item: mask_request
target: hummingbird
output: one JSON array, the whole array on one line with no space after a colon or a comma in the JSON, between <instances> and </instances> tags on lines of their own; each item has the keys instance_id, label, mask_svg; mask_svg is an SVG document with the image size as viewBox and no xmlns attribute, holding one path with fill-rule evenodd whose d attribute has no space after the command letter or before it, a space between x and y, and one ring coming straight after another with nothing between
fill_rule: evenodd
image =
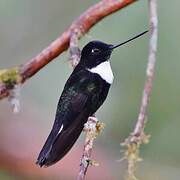
<instances>
[{"instance_id":1,"label":"hummingbird","mask_svg":"<svg viewBox=\"0 0 180 180\"><path fill-rule=\"evenodd\" d=\"M93 115L100 107L104 102L108 94L109 90L114 78L110 63L110 56L114 49L127 43L139 37L148 32L149 31L145 31L131 38L124 42L117 45L107 44L103 42L99 41L91 41L82 49L80 61L71 74L66 83L63 90L58 103L54 123L51 131L37 159L36 163L41 167L46 167L54 164L63 158L68 152L72 147L80 135L83 129L84 125L87 121L89 117Z\"/></svg>"}]
</instances>

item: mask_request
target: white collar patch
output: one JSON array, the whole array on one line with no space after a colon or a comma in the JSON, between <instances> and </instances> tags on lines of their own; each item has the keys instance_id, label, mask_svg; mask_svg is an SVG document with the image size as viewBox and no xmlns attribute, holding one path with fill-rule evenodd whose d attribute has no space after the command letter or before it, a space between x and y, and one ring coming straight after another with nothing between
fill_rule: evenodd
<instances>
[{"instance_id":1,"label":"white collar patch","mask_svg":"<svg viewBox=\"0 0 180 180\"><path fill-rule=\"evenodd\" d=\"M114 77L112 71L110 64L110 62L108 61L104 61L106 62L103 62L95 67L87 70L93 73L96 73L100 75L102 79L104 79L107 83L112 84L113 82Z\"/></svg>"}]
</instances>

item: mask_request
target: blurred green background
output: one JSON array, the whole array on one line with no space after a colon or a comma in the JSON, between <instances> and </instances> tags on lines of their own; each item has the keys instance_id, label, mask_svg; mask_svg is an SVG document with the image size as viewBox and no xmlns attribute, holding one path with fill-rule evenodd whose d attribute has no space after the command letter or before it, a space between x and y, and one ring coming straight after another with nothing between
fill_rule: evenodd
<instances>
[{"instance_id":1,"label":"blurred green background","mask_svg":"<svg viewBox=\"0 0 180 180\"><path fill-rule=\"evenodd\" d=\"M21 112L17 115L13 114L6 99L0 102L0 157L0 179L8 180L17 179L63 179L75 179L77 173L79 168L79 161L83 146L84 134L82 134L75 146L63 161L56 164L56 165L46 169L37 168L34 163L39 152L51 128L54 118L57 102L63 88L64 84L72 70L67 61L69 52L65 52L54 61L40 71L27 82L23 86L21 93ZM151 134L150 144L141 147L141 156L144 160L138 165L137 176L142 180L180 180L180 145L179 141L180 133L179 129L180 127L180 86L179 82L180 72L180 53L179 49L180 43L180 25L179 21L180 13L179 9L180 3L178 0L171 2L166 0L158 2L159 24L159 34L156 73L150 104L146 129L147 133ZM100 167L89 169L87 179L115 180L124 178L126 171L126 162L118 162L122 157L120 142L123 142L132 130L137 118L145 77L145 73L148 51L148 35L141 38L118 49L113 53L111 63L115 78L107 100L97 113L97 117L107 125L97 140L93 152L93 158L100 163ZM71 23L78 16L91 5L99 1L90 1L72 0L64 1L55 0L51 1L47 0L38 0L34 1L22 0L0 0L0 69L9 68L26 62L59 36ZM81 49L88 42L95 39L114 44L121 42L147 29L148 27L148 6L147 1L141 0L104 19L94 27L81 39L80 44Z\"/></svg>"}]
</instances>

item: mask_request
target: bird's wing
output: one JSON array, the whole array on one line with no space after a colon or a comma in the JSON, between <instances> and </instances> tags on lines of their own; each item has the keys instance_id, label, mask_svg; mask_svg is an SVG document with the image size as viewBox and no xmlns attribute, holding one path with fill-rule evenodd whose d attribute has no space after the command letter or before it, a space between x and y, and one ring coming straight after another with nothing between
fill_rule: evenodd
<instances>
[{"instance_id":1,"label":"bird's wing","mask_svg":"<svg viewBox=\"0 0 180 180\"><path fill-rule=\"evenodd\" d=\"M62 158L72 146L76 140L79 136L87 119L91 112L89 111L88 104L91 100L92 96L92 92L94 91L96 86L90 83L92 79L88 76L83 76L81 72L71 75L66 84L62 94L59 101L54 124L50 134L47 139L45 144L42 149L39 155L37 162L40 166L47 165Z\"/></svg>"}]
</instances>

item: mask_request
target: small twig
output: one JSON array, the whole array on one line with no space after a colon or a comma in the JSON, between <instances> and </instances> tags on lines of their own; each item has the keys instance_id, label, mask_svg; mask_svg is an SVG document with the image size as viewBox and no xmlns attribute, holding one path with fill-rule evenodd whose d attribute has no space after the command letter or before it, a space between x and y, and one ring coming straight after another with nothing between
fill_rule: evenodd
<instances>
[{"instance_id":1,"label":"small twig","mask_svg":"<svg viewBox=\"0 0 180 180\"><path fill-rule=\"evenodd\" d=\"M128 175L129 173L128 180L132 180L136 179L134 173L136 162L140 160L139 155L139 149L141 144L146 143L148 142L149 136L145 135L144 130L146 122L147 112L147 110L150 98L154 76L155 68L156 56L157 48L158 28L157 6L157 0L149 0L149 4L150 22L150 32L149 51L148 62L146 72L146 79L143 92L142 98L139 115L135 127L133 131L123 144L123 145L127 146L127 150L125 153L126 158L128 161L128 171L129 169Z\"/></svg>"},{"instance_id":2,"label":"small twig","mask_svg":"<svg viewBox=\"0 0 180 180\"><path fill-rule=\"evenodd\" d=\"M132 135L136 137L141 135L144 130L146 117L147 111L148 106L151 93L155 70L156 55L157 49L158 28L157 6L157 0L149 0L149 4L150 20L150 34L149 51L148 62L147 66L146 75L147 76L144 88L141 105L137 123L133 132Z\"/></svg>"},{"instance_id":3,"label":"small twig","mask_svg":"<svg viewBox=\"0 0 180 180\"><path fill-rule=\"evenodd\" d=\"M76 67L80 60L80 56L81 52L79 47L78 46L78 40L81 35L81 33L78 29L74 29L76 30L72 31L70 39L69 51L70 55L69 59L72 66L74 70L75 66Z\"/></svg>"},{"instance_id":4,"label":"small twig","mask_svg":"<svg viewBox=\"0 0 180 180\"><path fill-rule=\"evenodd\" d=\"M91 156L93 147L93 144L94 140L99 133L103 126L94 115L93 117L89 117L87 122L84 126L84 131L86 132L86 136L84 146L82 157L81 156L80 169L78 175L77 180L84 180L88 169L89 165L96 165L98 164L91 160ZM71 33L70 44L70 62L72 67L75 68L79 62L80 58L80 50L78 46L78 37L82 35L80 33L77 29Z\"/></svg>"},{"instance_id":5,"label":"small twig","mask_svg":"<svg viewBox=\"0 0 180 180\"><path fill-rule=\"evenodd\" d=\"M88 9L78 18L74 21L71 25L63 34L35 57L30 60L26 63L18 67L18 71L21 81L17 84L21 84L31 77L46 65L58 56L63 52L68 49L70 41L70 38L72 38L72 32L78 31L79 35L81 35L77 38L79 38L87 32L97 23L102 19L107 16L123 8L132 3L138 1L136 0L123 0L119 1L115 0L102 0ZM14 85L18 83L16 82L13 83L12 86L8 86L3 82L1 82L1 75L0 78L0 99L1 99L8 96L9 94L9 90L14 88Z\"/></svg>"},{"instance_id":6,"label":"small twig","mask_svg":"<svg viewBox=\"0 0 180 180\"><path fill-rule=\"evenodd\" d=\"M98 134L99 134L104 127L104 124L99 122L97 118L95 117L89 117L87 122L84 126L84 131L86 132L86 136L84 146L83 153L80 164L80 168L79 173L77 179L78 180L84 180L86 175L87 170L90 164L91 165L98 166L98 163L96 161L92 160L91 161L91 156L93 147L93 143Z\"/></svg>"}]
</instances>

